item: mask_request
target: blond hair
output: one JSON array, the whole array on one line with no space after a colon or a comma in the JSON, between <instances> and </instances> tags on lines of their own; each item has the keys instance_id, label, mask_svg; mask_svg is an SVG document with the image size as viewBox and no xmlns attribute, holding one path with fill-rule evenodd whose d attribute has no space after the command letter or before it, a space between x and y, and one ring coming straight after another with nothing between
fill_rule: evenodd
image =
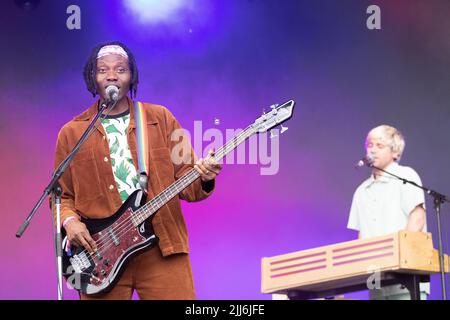
<instances>
[{"instance_id":1,"label":"blond hair","mask_svg":"<svg viewBox=\"0 0 450 320\"><path fill-rule=\"evenodd\" d=\"M393 152L397 154L396 161L400 160L404 150L405 146L405 139L403 135L399 130L394 127L387 125L380 125L370 130L367 136L366 141L366 149L367 147L367 142L369 135L374 134L379 135L384 142L390 147Z\"/></svg>"}]
</instances>

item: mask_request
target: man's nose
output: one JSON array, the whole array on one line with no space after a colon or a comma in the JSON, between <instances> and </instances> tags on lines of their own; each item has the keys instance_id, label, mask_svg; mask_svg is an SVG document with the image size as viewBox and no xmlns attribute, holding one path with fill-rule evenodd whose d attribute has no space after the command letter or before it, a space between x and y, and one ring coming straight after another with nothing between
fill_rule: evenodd
<instances>
[{"instance_id":1,"label":"man's nose","mask_svg":"<svg viewBox=\"0 0 450 320\"><path fill-rule=\"evenodd\" d=\"M117 80L117 75L115 71L113 70L109 70L107 73L107 80L109 81L113 81Z\"/></svg>"}]
</instances>

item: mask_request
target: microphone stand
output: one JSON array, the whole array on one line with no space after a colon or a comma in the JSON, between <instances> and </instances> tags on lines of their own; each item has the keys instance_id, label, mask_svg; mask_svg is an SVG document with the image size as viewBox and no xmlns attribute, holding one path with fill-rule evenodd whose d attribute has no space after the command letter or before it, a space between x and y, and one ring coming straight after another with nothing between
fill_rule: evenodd
<instances>
[{"instance_id":1,"label":"microphone stand","mask_svg":"<svg viewBox=\"0 0 450 320\"><path fill-rule=\"evenodd\" d=\"M23 235L31 220L43 202L52 193L52 210L54 205L56 213L55 244L57 268L58 301L63 299L62 282L62 240L61 231L60 210L62 189L58 182L59 179L62 175L83 143L86 141L98 126L99 124L94 128L94 126L104 110L109 109L109 113L115 106L118 100L101 103L99 110L95 117L93 118L88 127L71 151L54 172L50 182L44 190L42 195L16 233L16 237L19 238Z\"/></svg>"},{"instance_id":2,"label":"microphone stand","mask_svg":"<svg viewBox=\"0 0 450 320\"><path fill-rule=\"evenodd\" d=\"M450 199L446 196L442 194L428 188L424 186L421 186L414 182L400 177L385 170L377 167L372 164L367 162L367 166L386 173L400 180L405 184L408 183L425 191L428 195L432 196L437 218L438 236L438 247L439 253L440 271L442 292L442 296L443 300L447 300L446 293L445 275L444 260L441 224L441 204L448 202L450 203Z\"/></svg>"}]
</instances>

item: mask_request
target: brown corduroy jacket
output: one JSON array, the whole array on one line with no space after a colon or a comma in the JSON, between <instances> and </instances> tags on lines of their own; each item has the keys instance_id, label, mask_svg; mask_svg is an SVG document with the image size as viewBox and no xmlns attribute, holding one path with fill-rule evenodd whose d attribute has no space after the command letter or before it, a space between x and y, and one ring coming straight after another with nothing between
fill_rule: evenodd
<instances>
[{"instance_id":1,"label":"brown corduroy jacket","mask_svg":"<svg viewBox=\"0 0 450 320\"><path fill-rule=\"evenodd\" d=\"M61 178L60 183L63 189L61 208L61 222L71 216L89 218L104 218L113 215L122 204L117 188L113 174L108 143L104 129L101 124L82 146ZM171 158L172 151L178 143L178 151L180 141L172 141L171 135L174 130L182 128L171 113L165 107L144 103L147 121L148 143L148 155L149 187L147 200L151 199L175 181L192 169L196 159L187 136L183 136L184 142L189 142L190 154L183 153L189 160L179 164L173 162ZM209 192L204 191L200 178L198 179L160 209L154 216L152 222L155 233L159 238L159 246L164 256L180 252L189 253L186 223L181 213L180 198L190 202L203 200L211 194L214 188L214 180ZM79 139L97 112L99 100L88 109L63 126L59 133L56 148L55 167L64 159ZM136 132L134 109L131 99L127 98L130 108L130 121L127 133L128 142L134 164L137 169L137 159Z\"/></svg>"}]
</instances>

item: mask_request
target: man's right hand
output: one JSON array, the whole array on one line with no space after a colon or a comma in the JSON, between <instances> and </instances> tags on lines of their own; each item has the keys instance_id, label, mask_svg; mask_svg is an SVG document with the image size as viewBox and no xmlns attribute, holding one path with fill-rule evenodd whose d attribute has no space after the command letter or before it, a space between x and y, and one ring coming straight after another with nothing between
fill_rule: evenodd
<instances>
[{"instance_id":1,"label":"man's right hand","mask_svg":"<svg viewBox=\"0 0 450 320\"><path fill-rule=\"evenodd\" d=\"M87 229L85 224L76 219L71 219L73 220L68 221L64 228L66 231L67 237L71 244L77 246L82 246L91 253L95 252L98 249L95 242L90 235L89 231Z\"/></svg>"}]
</instances>

